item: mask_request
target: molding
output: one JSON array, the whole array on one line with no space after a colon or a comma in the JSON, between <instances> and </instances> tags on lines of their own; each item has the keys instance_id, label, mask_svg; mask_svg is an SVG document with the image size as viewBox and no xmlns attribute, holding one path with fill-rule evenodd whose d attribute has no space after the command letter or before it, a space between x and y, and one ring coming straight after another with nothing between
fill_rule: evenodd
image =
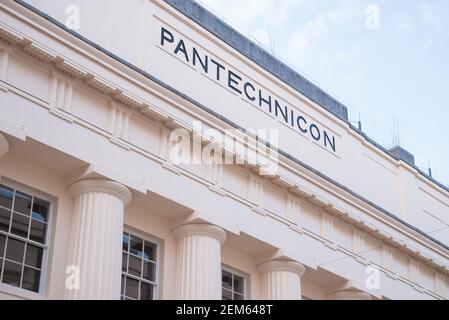
<instances>
[{"instance_id":1,"label":"molding","mask_svg":"<svg viewBox=\"0 0 449 320\"><path fill-rule=\"evenodd\" d=\"M437 181L421 170L415 165L398 160L385 148L352 125L348 120L346 107L321 89L303 77L296 71L290 68L246 37L197 3L191 0L164 0L169 6L171 10L167 9L163 2L151 0L161 8L175 16L184 18L184 22L187 20L192 21L199 26L189 24L192 28L204 35L204 36L229 52L245 63L251 62L263 73L281 86L294 93L302 95L305 99L300 96L299 99L307 102L320 113L331 119L340 121L344 124L344 130L383 157L397 166L403 166L417 175L427 183L432 182L438 187L449 193L449 187ZM293 77L298 83L306 82L313 90L318 89L319 92L314 92L315 94L308 92L304 93L293 80L283 78L282 70L286 74L293 72ZM224 45L213 39L218 37ZM338 111L332 109L337 106ZM247 45L241 45L244 41ZM272 64L277 65L272 68Z\"/></svg>"},{"instance_id":2,"label":"molding","mask_svg":"<svg viewBox=\"0 0 449 320\"><path fill-rule=\"evenodd\" d=\"M345 106L320 88L306 79L297 72L276 58L234 29L217 17L205 9L199 4L191 0L165 0L165 2L198 24L241 54L279 80L318 105L334 116L344 121L348 121L348 112Z\"/></svg>"},{"instance_id":3,"label":"molding","mask_svg":"<svg viewBox=\"0 0 449 320\"><path fill-rule=\"evenodd\" d=\"M0 83L0 92L3 93L7 93L9 92L8 88L4 86Z\"/></svg>"},{"instance_id":4,"label":"molding","mask_svg":"<svg viewBox=\"0 0 449 320\"><path fill-rule=\"evenodd\" d=\"M66 114L63 110L54 108L50 108L49 111L49 113L58 118L70 124L74 122L70 115Z\"/></svg>"},{"instance_id":5,"label":"molding","mask_svg":"<svg viewBox=\"0 0 449 320\"><path fill-rule=\"evenodd\" d=\"M350 214L346 211L328 202L320 196L313 194L313 192L299 185L282 182L282 185L286 186L287 190L297 195L304 200L316 205L325 207L326 211L339 217L346 222L353 225L362 225L368 228L368 225L358 218ZM387 241L396 247L398 247L403 251L409 252L411 250L392 237L388 235L384 232L373 228L371 228L378 238ZM440 263L429 257L422 256L423 259L432 265L445 272L449 273L449 270L444 268L444 264ZM174 119L171 121L166 123L173 127L184 127L188 129L187 126ZM268 179L273 182L280 181L289 181L289 180L279 176L274 178ZM24 95L24 93L8 85L9 89L20 95ZM33 100L49 110L50 108L47 103L41 103L43 102ZM177 174L181 174L180 168L177 167L168 169L172 170ZM255 211L265 216L266 214L263 209L256 208L258 209ZM142 153L137 147L130 148L134 151ZM151 117L151 120L161 119L161 117ZM110 134L99 132L106 136L110 136ZM86 125L80 119L79 124ZM87 124L87 127L93 129L92 126ZM367 213L371 214L369 211L361 209ZM166 164L162 163L162 164L167 170ZM276 215L279 219L278 220L283 218L280 216ZM350 206L355 204L349 202ZM124 145L129 145L125 142L123 142ZM294 188L290 188L293 184ZM232 197L238 200L237 197ZM2 26L0 24L0 31ZM345 198L344 201L348 202ZM252 170L250 171L254 172L256 171ZM275 215L269 215L272 217ZM324 187L327 192L328 190Z\"/></svg>"},{"instance_id":6,"label":"molding","mask_svg":"<svg viewBox=\"0 0 449 320\"><path fill-rule=\"evenodd\" d=\"M310 167L289 156L288 154L282 153L287 159L293 161L298 165L328 182L335 185L341 191L345 192L361 201L368 209L363 210L368 214L377 215L376 209L390 218L395 219L397 223L402 223L402 226L393 225L385 221L382 222L405 233L410 231L399 228L405 226L418 233L429 241L433 241L433 245L437 244L448 250L448 247L419 230L401 220L397 217L369 201ZM210 113L207 109L175 89L170 87L141 70L115 56L72 31L65 30L63 26L58 26L83 41L99 50L104 54L135 71L169 91L180 100L186 100L196 106L201 108ZM128 98L128 106L132 108L139 106L138 112L154 120L163 121L170 119L165 113L148 103L140 101L131 95L115 86L112 92L115 99L125 94ZM322 205L326 206L326 211L341 217L346 217L351 224L359 224L364 222L344 210L326 202L318 196L293 183L292 192L304 195L312 201L317 201L318 205ZM75 77L77 77L84 81L88 81L92 79L89 73L74 63L66 61L63 57L56 56L56 58L46 62L55 65L57 69L66 68ZM15 31L0 23L0 37L12 44L19 44L24 38ZM416 253L409 247L401 245L399 240L387 235L381 231L373 228L373 233L379 238L387 241L394 246L399 246L402 251ZM448 273L448 269L442 264L429 257L421 256L421 259L435 268L440 269L444 272ZM438 250L414 235L408 235L416 241L440 254L444 254ZM339 195L340 198L352 206L359 207L346 195ZM104 87L110 91L109 82L103 80L97 76L97 80L101 84L106 84ZM30 6L18 0L18 3L38 14L40 14ZM48 17L43 17L51 23L59 24ZM105 95L104 88L99 88L96 85L94 89L102 91ZM44 57L52 57L52 51ZM178 122L174 121L174 125L180 125ZM315 181L319 187L322 183ZM290 188L291 184L287 184L286 188ZM43 50L47 48L36 46ZM324 190L330 192L325 186ZM222 117L220 119L226 122ZM65 66L70 65L70 68Z\"/></svg>"},{"instance_id":7,"label":"molding","mask_svg":"<svg viewBox=\"0 0 449 320\"><path fill-rule=\"evenodd\" d=\"M17 299L34 300L53 300L53 298L50 298L47 294L43 293L38 293L28 290L10 285L2 283L0 283L0 293L13 296Z\"/></svg>"}]
</instances>

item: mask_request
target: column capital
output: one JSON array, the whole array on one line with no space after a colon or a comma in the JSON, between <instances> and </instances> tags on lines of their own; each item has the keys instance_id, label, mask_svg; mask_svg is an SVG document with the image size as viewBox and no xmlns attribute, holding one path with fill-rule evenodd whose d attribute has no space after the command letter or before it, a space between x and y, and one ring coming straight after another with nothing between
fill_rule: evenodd
<instances>
[{"instance_id":1,"label":"column capital","mask_svg":"<svg viewBox=\"0 0 449 320\"><path fill-rule=\"evenodd\" d=\"M4 156L9 150L10 145L6 137L1 133L0 134L0 158Z\"/></svg>"},{"instance_id":2,"label":"column capital","mask_svg":"<svg viewBox=\"0 0 449 320\"><path fill-rule=\"evenodd\" d=\"M327 298L330 300L370 300L372 299L371 295L365 292L358 290L341 290L343 291L338 291L328 295Z\"/></svg>"},{"instance_id":3,"label":"column capital","mask_svg":"<svg viewBox=\"0 0 449 320\"><path fill-rule=\"evenodd\" d=\"M263 273L279 271L285 271L292 272L298 274L300 278L304 275L306 270L304 266L300 263L294 261L286 260L271 260L258 265L258 270Z\"/></svg>"},{"instance_id":4,"label":"column capital","mask_svg":"<svg viewBox=\"0 0 449 320\"><path fill-rule=\"evenodd\" d=\"M221 228L217 226L211 224L203 223L194 223L192 224L187 224L179 226L174 228L172 232L176 239L178 239L193 235L200 235L209 236L218 240L222 244L224 243L227 237L226 232Z\"/></svg>"},{"instance_id":5,"label":"column capital","mask_svg":"<svg viewBox=\"0 0 449 320\"><path fill-rule=\"evenodd\" d=\"M125 186L117 182L111 180L103 179L87 179L85 180L81 180L74 183L69 187L69 190L75 197L85 193L94 192L101 192L113 195L121 199L126 206L132 199L132 194L130 190Z\"/></svg>"}]
</instances>

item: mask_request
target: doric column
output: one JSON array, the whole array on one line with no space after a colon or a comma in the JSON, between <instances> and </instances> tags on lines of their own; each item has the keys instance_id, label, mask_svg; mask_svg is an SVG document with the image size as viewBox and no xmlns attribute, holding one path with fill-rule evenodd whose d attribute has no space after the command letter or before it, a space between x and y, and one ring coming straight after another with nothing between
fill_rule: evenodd
<instances>
[{"instance_id":1,"label":"doric column","mask_svg":"<svg viewBox=\"0 0 449 320\"><path fill-rule=\"evenodd\" d=\"M4 156L9 150L9 143L5 136L1 133L0 134L0 158Z\"/></svg>"},{"instance_id":2,"label":"doric column","mask_svg":"<svg viewBox=\"0 0 449 320\"><path fill-rule=\"evenodd\" d=\"M362 291L355 289L350 289L348 290L344 290L335 292L329 295L328 294L328 299L331 300L371 300L371 295Z\"/></svg>"},{"instance_id":3,"label":"doric column","mask_svg":"<svg viewBox=\"0 0 449 320\"><path fill-rule=\"evenodd\" d=\"M176 295L177 299L188 300L193 300L197 299L202 300L208 299L213 300L217 300L221 299L221 246L226 239L226 232L219 227L208 224L188 224L177 227L173 231L174 236L178 239L177 248L177 266Z\"/></svg>"},{"instance_id":4,"label":"doric column","mask_svg":"<svg viewBox=\"0 0 449 320\"><path fill-rule=\"evenodd\" d=\"M119 183L102 179L92 179L76 182L69 189L75 198L72 225L72 245L73 249L69 258L69 265L74 266L75 273L74 286L69 289L66 282L66 297L70 299L120 299L121 285L121 266L122 256L121 252L123 232L124 208L131 200L132 195L129 189Z\"/></svg>"},{"instance_id":5,"label":"doric column","mask_svg":"<svg viewBox=\"0 0 449 320\"><path fill-rule=\"evenodd\" d=\"M305 272L305 267L301 264L293 261L283 260L274 260L263 263L257 267L262 274L262 289L263 299L268 300L301 300L302 296L301 291L301 278Z\"/></svg>"}]
</instances>

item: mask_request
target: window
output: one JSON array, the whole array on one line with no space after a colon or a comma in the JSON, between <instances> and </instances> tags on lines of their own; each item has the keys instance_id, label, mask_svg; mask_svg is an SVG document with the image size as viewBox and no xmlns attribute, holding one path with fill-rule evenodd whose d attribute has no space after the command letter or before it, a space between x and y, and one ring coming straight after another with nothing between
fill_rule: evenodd
<instances>
[{"instance_id":1,"label":"window","mask_svg":"<svg viewBox=\"0 0 449 320\"><path fill-rule=\"evenodd\" d=\"M17 190L0 184L0 282L6 284L32 291L39 292L42 278L44 256L46 248L48 225L50 210L50 203L34 195Z\"/></svg>"},{"instance_id":2,"label":"window","mask_svg":"<svg viewBox=\"0 0 449 320\"><path fill-rule=\"evenodd\" d=\"M124 231L123 235L122 260L122 273L121 298L124 300L153 300L157 298L157 278L158 251L159 249L157 244L153 242Z\"/></svg>"},{"instance_id":3,"label":"window","mask_svg":"<svg viewBox=\"0 0 449 320\"><path fill-rule=\"evenodd\" d=\"M245 300L245 277L239 273L226 269L222 269L222 300Z\"/></svg>"}]
</instances>

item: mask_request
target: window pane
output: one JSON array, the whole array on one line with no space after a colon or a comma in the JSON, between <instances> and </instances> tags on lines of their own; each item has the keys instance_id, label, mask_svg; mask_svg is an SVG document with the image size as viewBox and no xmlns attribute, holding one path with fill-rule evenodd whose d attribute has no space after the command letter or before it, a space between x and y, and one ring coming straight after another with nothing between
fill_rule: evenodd
<instances>
[{"instance_id":1,"label":"window pane","mask_svg":"<svg viewBox=\"0 0 449 320\"><path fill-rule=\"evenodd\" d=\"M10 222L11 213L10 210L0 208L0 230L2 230L6 232L9 232L9 228Z\"/></svg>"},{"instance_id":2,"label":"window pane","mask_svg":"<svg viewBox=\"0 0 449 320\"><path fill-rule=\"evenodd\" d=\"M127 268L127 264L128 254L127 254L123 252L122 253L122 271L125 272L126 272Z\"/></svg>"},{"instance_id":3,"label":"window pane","mask_svg":"<svg viewBox=\"0 0 449 320\"><path fill-rule=\"evenodd\" d=\"M28 232L29 220L31 220L27 217L17 213L13 213L13 216L11 228L11 233L26 238L28 238Z\"/></svg>"},{"instance_id":4,"label":"window pane","mask_svg":"<svg viewBox=\"0 0 449 320\"><path fill-rule=\"evenodd\" d=\"M125 232L123 233L122 260L122 265L125 264L125 260L127 257L127 268L122 267L123 276L122 285L124 289L122 293L122 298L126 300L135 299L149 300L154 299L154 290L157 284L151 284L145 281L156 282L156 271L157 266L156 262L157 256L157 245L151 242L130 233Z\"/></svg>"},{"instance_id":5,"label":"window pane","mask_svg":"<svg viewBox=\"0 0 449 320\"><path fill-rule=\"evenodd\" d=\"M136 280L128 277L126 279L126 289L125 294L126 296L134 299L138 299L140 297L138 296L139 290L139 281Z\"/></svg>"},{"instance_id":6,"label":"window pane","mask_svg":"<svg viewBox=\"0 0 449 320\"><path fill-rule=\"evenodd\" d=\"M7 208L12 208L13 190L5 186L1 185L0 186L0 206Z\"/></svg>"},{"instance_id":7,"label":"window pane","mask_svg":"<svg viewBox=\"0 0 449 320\"><path fill-rule=\"evenodd\" d=\"M231 273L224 270L222 272L222 287L227 288L231 290L232 290L232 275Z\"/></svg>"},{"instance_id":8,"label":"window pane","mask_svg":"<svg viewBox=\"0 0 449 320\"><path fill-rule=\"evenodd\" d=\"M144 250L144 258L149 260L156 261L157 249L157 245L148 241L145 241Z\"/></svg>"},{"instance_id":9,"label":"window pane","mask_svg":"<svg viewBox=\"0 0 449 320\"><path fill-rule=\"evenodd\" d=\"M152 262L146 261L144 261L143 272L143 278L149 280L153 282L155 282L155 276L156 268L156 264Z\"/></svg>"},{"instance_id":10,"label":"window pane","mask_svg":"<svg viewBox=\"0 0 449 320\"><path fill-rule=\"evenodd\" d=\"M34 267L40 269L42 264L43 249L39 247L29 244L27 244L25 261L26 265Z\"/></svg>"},{"instance_id":11,"label":"window pane","mask_svg":"<svg viewBox=\"0 0 449 320\"><path fill-rule=\"evenodd\" d=\"M7 243L6 258L22 263L24 254L25 244L23 241L19 241L15 239L9 238L8 239Z\"/></svg>"},{"instance_id":12,"label":"window pane","mask_svg":"<svg viewBox=\"0 0 449 320\"><path fill-rule=\"evenodd\" d=\"M125 286L125 278L122 274L121 281L121 292L122 296L124 294Z\"/></svg>"},{"instance_id":13,"label":"window pane","mask_svg":"<svg viewBox=\"0 0 449 320\"><path fill-rule=\"evenodd\" d=\"M128 297L124 297L123 300L135 300L137 299L132 299Z\"/></svg>"},{"instance_id":14,"label":"window pane","mask_svg":"<svg viewBox=\"0 0 449 320\"><path fill-rule=\"evenodd\" d=\"M19 287L20 285L20 281L22 269L22 265L8 261L5 261L4 271L2 281L4 283Z\"/></svg>"},{"instance_id":15,"label":"window pane","mask_svg":"<svg viewBox=\"0 0 449 320\"><path fill-rule=\"evenodd\" d=\"M149 284L142 282L141 283L141 293L140 300L153 300L153 286Z\"/></svg>"},{"instance_id":16,"label":"window pane","mask_svg":"<svg viewBox=\"0 0 449 320\"><path fill-rule=\"evenodd\" d=\"M222 289L222 300L232 300L232 292L228 290L224 289Z\"/></svg>"},{"instance_id":17,"label":"window pane","mask_svg":"<svg viewBox=\"0 0 449 320\"><path fill-rule=\"evenodd\" d=\"M28 290L38 292L44 256L44 248L32 244L30 240L44 244L47 230L47 221L49 220L50 208L50 203L42 199L34 197L25 193L0 185L0 232L10 233L6 235L0 235L0 270L1 282Z\"/></svg>"},{"instance_id":18,"label":"window pane","mask_svg":"<svg viewBox=\"0 0 449 320\"><path fill-rule=\"evenodd\" d=\"M143 240L139 238L132 235L131 234L130 248L130 252L134 254L139 256L143 256Z\"/></svg>"},{"instance_id":19,"label":"window pane","mask_svg":"<svg viewBox=\"0 0 449 320\"><path fill-rule=\"evenodd\" d=\"M234 274L234 291L239 293L243 293L244 287L244 279L241 277Z\"/></svg>"},{"instance_id":20,"label":"window pane","mask_svg":"<svg viewBox=\"0 0 449 320\"><path fill-rule=\"evenodd\" d=\"M234 300L244 300L243 297L243 295L235 293L234 294Z\"/></svg>"},{"instance_id":21,"label":"window pane","mask_svg":"<svg viewBox=\"0 0 449 320\"><path fill-rule=\"evenodd\" d=\"M38 292L39 290L40 275L40 271L28 267L24 267L24 270L22 282L22 288L33 291Z\"/></svg>"},{"instance_id":22,"label":"window pane","mask_svg":"<svg viewBox=\"0 0 449 320\"><path fill-rule=\"evenodd\" d=\"M14 211L15 211L28 215L30 215L31 209L31 204L32 200L31 196L27 195L27 194L16 191L14 203Z\"/></svg>"},{"instance_id":23,"label":"window pane","mask_svg":"<svg viewBox=\"0 0 449 320\"><path fill-rule=\"evenodd\" d=\"M134 275L141 277L142 267L142 260L141 258L130 255L129 254L129 258L128 273Z\"/></svg>"},{"instance_id":24,"label":"window pane","mask_svg":"<svg viewBox=\"0 0 449 320\"><path fill-rule=\"evenodd\" d=\"M124 251L128 252L129 250L129 234L125 233L123 233L123 243L122 247Z\"/></svg>"},{"instance_id":25,"label":"window pane","mask_svg":"<svg viewBox=\"0 0 449 320\"><path fill-rule=\"evenodd\" d=\"M2 235L0 235L0 257L3 257L4 255L4 250L6 239L6 237ZM1 276L1 272L0 274Z\"/></svg>"},{"instance_id":26,"label":"window pane","mask_svg":"<svg viewBox=\"0 0 449 320\"><path fill-rule=\"evenodd\" d=\"M45 242L46 227L45 223L39 221L33 220L31 221L30 238L32 240L44 244Z\"/></svg>"},{"instance_id":27,"label":"window pane","mask_svg":"<svg viewBox=\"0 0 449 320\"><path fill-rule=\"evenodd\" d=\"M49 208L49 204L48 202L38 198L34 198L32 214L33 219L35 219L40 220L46 222Z\"/></svg>"}]
</instances>

